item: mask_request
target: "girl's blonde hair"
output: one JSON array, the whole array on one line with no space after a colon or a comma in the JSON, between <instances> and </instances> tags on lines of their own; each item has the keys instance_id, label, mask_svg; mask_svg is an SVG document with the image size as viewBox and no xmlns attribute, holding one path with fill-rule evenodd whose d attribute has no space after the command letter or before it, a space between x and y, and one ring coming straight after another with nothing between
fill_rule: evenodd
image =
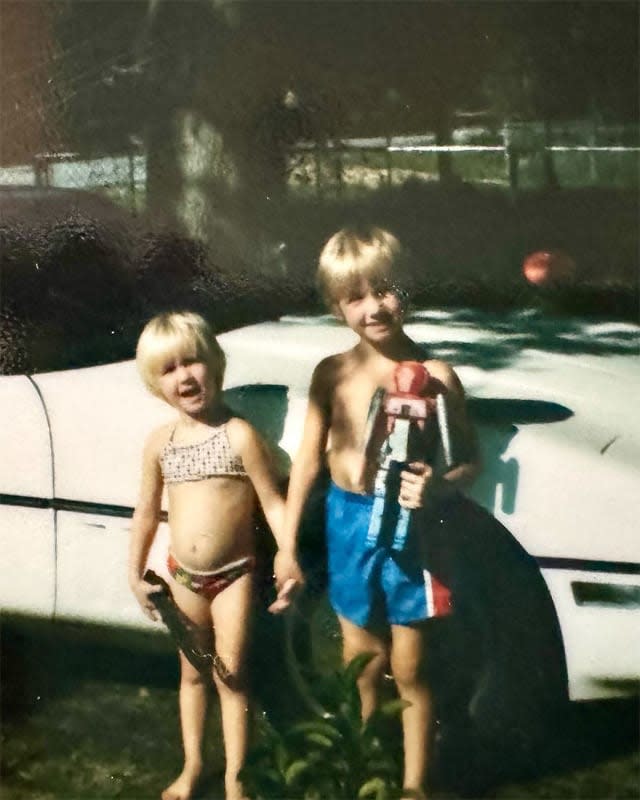
<instances>
[{"instance_id":1,"label":"girl's blonde hair","mask_svg":"<svg viewBox=\"0 0 640 800\"><path fill-rule=\"evenodd\" d=\"M318 285L327 305L332 306L348 295L364 279L373 285L377 284L392 285L397 290L397 285L404 262L402 248L397 238L390 232L378 227L371 226L362 229L350 228L341 229L328 240L321 251L317 276ZM395 280L390 280L393 271Z\"/></svg>"},{"instance_id":2,"label":"girl's blonde hair","mask_svg":"<svg viewBox=\"0 0 640 800\"><path fill-rule=\"evenodd\" d=\"M154 317L145 326L139 338L136 351L136 363L143 381L151 393L161 397L158 381L163 366L168 360L177 356L200 359L208 365L217 392L221 391L226 364L226 358L212 331L211 327L201 315L193 312L165 312Z\"/></svg>"}]
</instances>

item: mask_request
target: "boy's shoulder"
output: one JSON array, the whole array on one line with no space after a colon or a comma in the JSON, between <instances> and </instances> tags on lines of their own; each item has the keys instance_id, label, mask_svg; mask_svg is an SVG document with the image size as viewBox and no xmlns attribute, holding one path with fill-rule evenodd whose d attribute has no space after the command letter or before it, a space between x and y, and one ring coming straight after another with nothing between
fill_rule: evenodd
<instances>
[{"instance_id":1,"label":"boy's shoulder","mask_svg":"<svg viewBox=\"0 0 640 800\"><path fill-rule=\"evenodd\" d=\"M346 351L329 355L322 359L316 366L316 370L326 370L335 368L351 358L354 351L354 347Z\"/></svg>"},{"instance_id":2,"label":"boy's shoulder","mask_svg":"<svg viewBox=\"0 0 640 800\"><path fill-rule=\"evenodd\" d=\"M447 362L441 359L425 358L423 363L429 373L440 379L454 375L455 373L452 366Z\"/></svg>"},{"instance_id":3,"label":"boy's shoulder","mask_svg":"<svg viewBox=\"0 0 640 800\"><path fill-rule=\"evenodd\" d=\"M345 370L353 360L353 350L349 350L344 352L328 356L321 360L316 366L313 373L312 384L312 391L315 393L331 393L339 375L344 374ZM350 371L353 367L353 364L351 364Z\"/></svg>"},{"instance_id":4,"label":"boy's shoulder","mask_svg":"<svg viewBox=\"0 0 640 800\"><path fill-rule=\"evenodd\" d=\"M462 387L460 381L452 365L445 361L440 359L431 359L427 358L422 362L431 376L439 381L450 390L458 390Z\"/></svg>"}]
</instances>

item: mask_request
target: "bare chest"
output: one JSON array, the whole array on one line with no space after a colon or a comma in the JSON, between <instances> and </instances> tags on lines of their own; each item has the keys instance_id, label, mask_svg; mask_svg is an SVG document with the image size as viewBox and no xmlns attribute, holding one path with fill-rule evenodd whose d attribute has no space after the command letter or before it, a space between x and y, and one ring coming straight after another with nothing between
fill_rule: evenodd
<instances>
[{"instance_id":1,"label":"bare chest","mask_svg":"<svg viewBox=\"0 0 640 800\"><path fill-rule=\"evenodd\" d=\"M334 389L331 413L332 443L340 442L356 445L362 441L371 402L376 390L381 387L386 388L388 382L383 375L376 379L356 374L352 376L347 375L341 379Z\"/></svg>"}]
</instances>

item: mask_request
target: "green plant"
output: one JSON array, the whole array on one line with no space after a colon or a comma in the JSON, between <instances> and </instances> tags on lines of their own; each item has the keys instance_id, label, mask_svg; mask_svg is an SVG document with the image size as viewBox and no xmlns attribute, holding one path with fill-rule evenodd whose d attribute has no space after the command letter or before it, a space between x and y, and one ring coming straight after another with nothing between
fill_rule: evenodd
<instances>
[{"instance_id":1,"label":"green plant","mask_svg":"<svg viewBox=\"0 0 640 800\"><path fill-rule=\"evenodd\" d=\"M250 752L242 776L249 794L259 800L353 800L357 798L383 800L399 795L399 737L389 733L395 719L407 705L405 701L394 699L384 702L364 723L361 718L361 709L357 679L373 656L364 654L357 657L338 673L318 678L328 713L293 724L283 732L278 731L264 718L260 719L257 744Z\"/></svg>"}]
</instances>

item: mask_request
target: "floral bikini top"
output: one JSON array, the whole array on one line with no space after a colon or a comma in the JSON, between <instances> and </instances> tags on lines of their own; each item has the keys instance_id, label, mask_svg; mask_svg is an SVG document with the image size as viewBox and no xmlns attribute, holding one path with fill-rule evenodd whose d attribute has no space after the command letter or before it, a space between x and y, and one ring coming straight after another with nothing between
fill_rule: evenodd
<instances>
[{"instance_id":1,"label":"floral bikini top","mask_svg":"<svg viewBox=\"0 0 640 800\"><path fill-rule=\"evenodd\" d=\"M168 484L202 480L215 476L247 476L241 457L233 453L228 437L225 423L213 429L213 433L207 439L193 444L177 445L173 443L174 429L167 444L162 449L159 460L164 481Z\"/></svg>"}]
</instances>

